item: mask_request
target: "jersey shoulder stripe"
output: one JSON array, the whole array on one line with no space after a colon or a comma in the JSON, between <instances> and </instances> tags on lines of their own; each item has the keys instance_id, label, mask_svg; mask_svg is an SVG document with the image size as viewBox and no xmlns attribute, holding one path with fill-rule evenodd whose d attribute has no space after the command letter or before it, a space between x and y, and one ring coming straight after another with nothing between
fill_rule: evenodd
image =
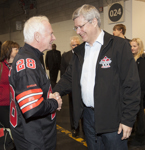
<instances>
[{"instance_id":1,"label":"jersey shoulder stripe","mask_svg":"<svg viewBox=\"0 0 145 150\"><path fill-rule=\"evenodd\" d=\"M41 103L44 99L42 96L39 100L33 103L28 105L29 106L25 106L25 107L21 109L23 114L26 112L27 112L32 109L40 105Z\"/></svg>"},{"instance_id":2,"label":"jersey shoulder stripe","mask_svg":"<svg viewBox=\"0 0 145 150\"><path fill-rule=\"evenodd\" d=\"M22 113L24 113L40 105L40 103L44 100L43 96L42 98L43 92L41 88L37 89L31 89L23 92L18 95L17 95L16 99L18 104L19 104L20 110L21 108Z\"/></svg>"}]
</instances>

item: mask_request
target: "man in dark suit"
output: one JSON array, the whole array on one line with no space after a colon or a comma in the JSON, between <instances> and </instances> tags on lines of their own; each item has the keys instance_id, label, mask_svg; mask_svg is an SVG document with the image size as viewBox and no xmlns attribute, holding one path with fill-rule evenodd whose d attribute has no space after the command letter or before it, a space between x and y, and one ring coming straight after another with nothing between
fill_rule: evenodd
<instances>
[{"instance_id":1,"label":"man in dark suit","mask_svg":"<svg viewBox=\"0 0 145 150\"><path fill-rule=\"evenodd\" d=\"M65 72L73 55L73 49L79 45L80 45L80 38L77 36L73 36L70 40L70 44L71 50L62 54L61 62L60 73L61 77ZM73 121L74 123L73 110L72 93L69 93L69 104L70 120L71 128L72 132L72 136L76 137L77 136L79 132L79 125L77 129L75 129L74 125Z\"/></svg>"},{"instance_id":2,"label":"man in dark suit","mask_svg":"<svg viewBox=\"0 0 145 150\"><path fill-rule=\"evenodd\" d=\"M53 50L47 51L45 62L47 71L48 70L49 70L49 74L52 87L52 89L55 85L57 80L58 72L60 69L61 58L61 54L59 50L56 50L56 44L54 44L52 45L52 49Z\"/></svg>"},{"instance_id":3,"label":"man in dark suit","mask_svg":"<svg viewBox=\"0 0 145 150\"><path fill-rule=\"evenodd\" d=\"M73 36L72 38L71 36L70 43L71 50L67 52L65 52L62 54L61 61L60 73L61 77L65 72L67 67L68 66L73 54L73 49L79 45L80 45L80 38L77 36Z\"/></svg>"}]
</instances>

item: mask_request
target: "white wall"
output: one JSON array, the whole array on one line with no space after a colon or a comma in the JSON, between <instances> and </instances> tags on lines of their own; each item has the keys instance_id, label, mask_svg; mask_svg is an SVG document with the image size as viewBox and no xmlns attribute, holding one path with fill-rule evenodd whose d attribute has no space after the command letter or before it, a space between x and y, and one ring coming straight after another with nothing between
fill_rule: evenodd
<instances>
[{"instance_id":1,"label":"white wall","mask_svg":"<svg viewBox=\"0 0 145 150\"><path fill-rule=\"evenodd\" d=\"M133 0L129 0L124 2L124 6L125 14L124 22L120 22L125 25L127 29L126 33L126 37L130 39L134 38L135 37L139 37L143 40L144 46L145 44L145 37L144 39L145 33L145 21L144 17L145 11L145 2ZM57 49L61 51L61 53L65 52L70 50L70 37L76 35L75 31L73 29L74 24L72 20L66 20L68 21L64 21L52 24L52 29L53 27L54 34L56 37L56 41L53 42L57 45ZM118 23L109 24L108 21L108 8L107 6L103 8L103 13L100 14L101 18L101 28L108 32L108 33L112 34L113 30L113 26ZM13 40L17 42L22 46L24 45L23 38L23 33L22 31L18 31L18 32L11 33L2 35L0 35L0 39L3 43L6 40ZM46 54L46 51L43 53ZM44 58L45 60L45 56L44 54Z\"/></svg>"},{"instance_id":2,"label":"white wall","mask_svg":"<svg viewBox=\"0 0 145 150\"><path fill-rule=\"evenodd\" d=\"M128 0L130 1L125 1L124 4L124 21L122 22L109 24L108 21L108 6L104 7L104 19L103 17L104 21L104 25L103 29L109 33L112 34L113 32L113 28L115 24L119 24L121 23L125 25L127 30L126 29L126 33L125 36L130 39L132 38L132 6L131 8L132 4L132 0Z\"/></svg>"},{"instance_id":3,"label":"white wall","mask_svg":"<svg viewBox=\"0 0 145 150\"><path fill-rule=\"evenodd\" d=\"M145 13L145 2L141 1L132 0L132 38L139 38L143 41L144 45L145 48L145 15L144 17Z\"/></svg>"},{"instance_id":4,"label":"white wall","mask_svg":"<svg viewBox=\"0 0 145 150\"><path fill-rule=\"evenodd\" d=\"M57 49L59 49L63 54L64 50L65 52L70 50L71 49L70 46L70 37L77 35L75 31L73 29L74 25L72 20L68 20L66 21L60 22L53 24L52 25L52 29L53 27L54 34L56 38L56 41L53 42L56 43L57 47Z\"/></svg>"},{"instance_id":5,"label":"white wall","mask_svg":"<svg viewBox=\"0 0 145 150\"><path fill-rule=\"evenodd\" d=\"M61 53L68 51L71 49L70 46L70 38L73 36L77 35L75 31L73 30L74 24L72 20L66 20L68 21L64 21L52 24L52 28L54 32L54 34L56 38L57 39L53 42L57 45L57 49L61 51ZM25 45L24 44L23 31L19 31L11 33L8 34L0 35L0 38L3 43L6 40L12 40L17 42L21 46ZM103 27L103 13L100 14L102 21L101 27ZM82 41L80 37L81 43ZM45 51L44 53L46 53Z\"/></svg>"},{"instance_id":6,"label":"white wall","mask_svg":"<svg viewBox=\"0 0 145 150\"><path fill-rule=\"evenodd\" d=\"M135 37L139 37L143 40L144 46L145 44L145 37L144 39L145 33L144 27L145 25L145 21L144 17L145 11L145 2L137 0L129 0L124 2L125 17L123 22L122 22L126 27L127 28L126 35L127 38L131 39ZM64 21L52 24L53 32L54 30L54 34L56 37L56 41L53 43L56 43L57 47L61 52L62 54L65 50L66 51L70 50L70 37L76 35L75 31L73 29L74 24L72 20L66 20L68 21ZM13 40L17 42L22 46L24 45L23 38L23 32L21 31L17 31L19 32L10 33L2 35L0 35L0 39L3 43L6 40ZM108 8L107 6L103 8L103 13L100 14L101 18L101 23L102 21L101 28L103 29L111 34L112 34L113 30L113 26L118 23L109 24L108 21Z\"/></svg>"},{"instance_id":7,"label":"white wall","mask_svg":"<svg viewBox=\"0 0 145 150\"><path fill-rule=\"evenodd\" d=\"M22 31L19 31L15 32L6 34L0 35L0 41L5 42L3 41L10 40L17 42L20 46L22 46L24 45L23 35L23 32Z\"/></svg>"},{"instance_id":8,"label":"white wall","mask_svg":"<svg viewBox=\"0 0 145 150\"><path fill-rule=\"evenodd\" d=\"M56 41L53 42L57 45L57 49L61 51L61 53L65 52L70 50L70 37L71 37L78 34L73 30L74 24L72 20L66 20L68 21L64 21L52 24L52 28L54 32L55 38L56 36ZM17 42L21 46L25 45L24 44L23 36L23 32L22 31L18 31L16 32L3 35L0 35L0 38L3 43L6 40L13 40ZM131 12L131 8L130 1L125 2L125 22L123 22L127 27L127 31L126 35L129 39L131 36L131 18L130 16ZM104 7L104 9L103 13L100 13L101 19L101 28L112 34L112 29L115 24L108 24L108 20L107 16L108 12L107 13L108 9L107 7ZM44 56L44 63L45 61L45 54ZM46 54L46 51L43 53ZM49 74L48 70L47 73L48 74ZM58 75L58 79L59 81L59 77ZM51 24L51 19L50 22Z\"/></svg>"}]
</instances>

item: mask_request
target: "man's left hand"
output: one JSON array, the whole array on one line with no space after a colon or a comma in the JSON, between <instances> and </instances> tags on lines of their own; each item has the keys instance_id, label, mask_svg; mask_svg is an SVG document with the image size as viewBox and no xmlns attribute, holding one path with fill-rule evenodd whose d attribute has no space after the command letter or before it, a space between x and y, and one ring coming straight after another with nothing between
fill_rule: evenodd
<instances>
[{"instance_id":1,"label":"man's left hand","mask_svg":"<svg viewBox=\"0 0 145 150\"><path fill-rule=\"evenodd\" d=\"M132 127L130 127L120 123L118 130L118 134L120 134L122 131L123 129L123 137L120 139L123 140L129 138L130 134L131 136Z\"/></svg>"}]
</instances>

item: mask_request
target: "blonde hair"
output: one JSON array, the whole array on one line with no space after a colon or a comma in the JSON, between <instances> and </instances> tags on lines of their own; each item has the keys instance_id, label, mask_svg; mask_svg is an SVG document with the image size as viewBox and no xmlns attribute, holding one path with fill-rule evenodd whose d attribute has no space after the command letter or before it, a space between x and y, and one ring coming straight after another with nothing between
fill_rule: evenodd
<instances>
[{"instance_id":1,"label":"blonde hair","mask_svg":"<svg viewBox=\"0 0 145 150\"><path fill-rule=\"evenodd\" d=\"M131 43L132 42L136 42L139 48L138 53L134 55L134 56L135 62L140 56L141 58L144 53L144 46L142 40L139 38L134 38L129 42Z\"/></svg>"}]
</instances>

